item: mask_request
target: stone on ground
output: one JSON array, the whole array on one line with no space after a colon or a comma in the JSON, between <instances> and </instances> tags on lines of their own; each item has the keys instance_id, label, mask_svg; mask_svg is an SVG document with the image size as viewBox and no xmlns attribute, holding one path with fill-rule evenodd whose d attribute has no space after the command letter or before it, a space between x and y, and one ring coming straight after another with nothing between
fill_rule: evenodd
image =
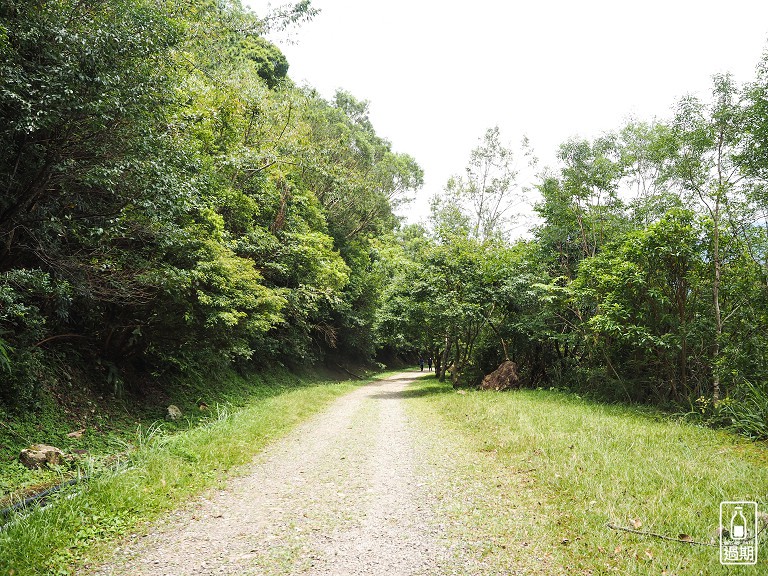
<instances>
[{"instance_id":1,"label":"stone on ground","mask_svg":"<svg viewBox=\"0 0 768 576\"><path fill-rule=\"evenodd\" d=\"M507 360L500 365L495 371L485 376L480 386L480 390L490 390L501 391L519 388L521 385L517 366L514 362Z\"/></svg>"},{"instance_id":2,"label":"stone on ground","mask_svg":"<svg viewBox=\"0 0 768 576\"><path fill-rule=\"evenodd\" d=\"M37 469L42 468L45 464L54 466L60 464L64 455L62 450L56 447L43 444L37 444L22 450L19 456L20 462L29 469Z\"/></svg>"}]
</instances>

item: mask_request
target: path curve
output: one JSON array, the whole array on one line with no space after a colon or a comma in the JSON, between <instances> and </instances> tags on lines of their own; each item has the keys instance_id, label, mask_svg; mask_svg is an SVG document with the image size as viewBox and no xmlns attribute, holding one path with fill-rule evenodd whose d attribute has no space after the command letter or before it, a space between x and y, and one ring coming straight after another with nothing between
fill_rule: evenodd
<instances>
[{"instance_id":1,"label":"path curve","mask_svg":"<svg viewBox=\"0 0 768 576\"><path fill-rule=\"evenodd\" d=\"M403 409L404 392L415 376L405 373L367 384L340 399L260 454L248 474L228 481L227 489L208 494L186 509L177 512L145 536L131 540L116 551L114 560L95 571L98 576L147 575L336 575L415 575L444 574L450 553L442 524L438 521L424 468L429 459L415 426Z\"/></svg>"}]
</instances>

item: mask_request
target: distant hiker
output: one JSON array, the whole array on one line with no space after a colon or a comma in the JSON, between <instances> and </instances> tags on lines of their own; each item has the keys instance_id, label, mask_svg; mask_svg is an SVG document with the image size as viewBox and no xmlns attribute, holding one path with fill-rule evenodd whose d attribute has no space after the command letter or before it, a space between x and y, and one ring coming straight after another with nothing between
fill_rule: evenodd
<instances>
[{"instance_id":1,"label":"distant hiker","mask_svg":"<svg viewBox=\"0 0 768 576\"><path fill-rule=\"evenodd\" d=\"M420 356L419 361L420 371L423 371L424 364L424 360L423 356Z\"/></svg>"},{"instance_id":2,"label":"distant hiker","mask_svg":"<svg viewBox=\"0 0 768 576\"><path fill-rule=\"evenodd\" d=\"M427 358L428 367L429 371L432 371L432 365L433 361L431 356Z\"/></svg>"}]
</instances>

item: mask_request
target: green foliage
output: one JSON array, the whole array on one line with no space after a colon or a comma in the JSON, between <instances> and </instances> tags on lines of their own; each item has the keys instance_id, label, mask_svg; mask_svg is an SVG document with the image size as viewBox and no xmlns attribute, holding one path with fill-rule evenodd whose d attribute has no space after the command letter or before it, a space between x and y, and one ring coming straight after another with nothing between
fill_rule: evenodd
<instances>
[{"instance_id":1,"label":"green foliage","mask_svg":"<svg viewBox=\"0 0 768 576\"><path fill-rule=\"evenodd\" d=\"M304 1L260 17L233 3L194 0L181 6L147 0L31 2L9 0L0 9L0 180L6 183L0 202L0 398L5 405L33 406L45 387L60 385L69 366L83 362L115 392L173 371L198 373L234 365L241 369L278 363L296 366L316 361L371 360L374 354L432 355L443 379L449 367L455 384L473 384L507 357L516 362L527 385L566 385L623 398L686 404L691 398L736 399L745 407L768 380L768 248L766 162L768 66L762 63L754 81L740 88L727 74L714 77L712 99L682 98L668 121L634 122L592 140L572 139L559 148L557 168L544 171L538 181L540 222L530 240L512 242L506 234L513 217L518 165L494 128L471 153L465 173L450 179L443 194L433 197L432 228L399 227L395 212L424 181L415 159L397 151L373 129L367 103L340 89L330 101L290 82L286 57L263 37L263 31L302 22L317 13Z\"/></svg>"},{"instance_id":2,"label":"green foliage","mask_svg":"<svg viewBox=\"0 0 768 576\"><path fill-rule=\"evenodd\" d=\"M214 369L234 364L242 368L278 362L300 365L333 354L355 353L365 362L373 354L372 324L380 280L370 257L376 236L390 233L397 224L392 207L421 182L421 171L410 156L395 153L368 121L367 104L341 91L331 103L293 85L287 77L288 64L280 50L261 37L265 29L300 22L316 13L305 1L261 18L235 4L197 0L183 5L136 0L92 4L72 1L34 3L9 1L0 8L0 119L0 177L7 185L0 199L0 360L3 383L0 395L4 403L31 406L39 388L59 383L69 362L106 370L109 387L140 385L147 374Z\"/></svg>"},{"instance_id":3,"label":"green foliage","mask_svg":"<svg viewBox=\"0 0 768 576\"><path fill-rule=\"evenodd\" d=\"M631 377L636 382L632 394L637 399L649 394L660 400L671 398L676 400L699 395L706 389L709 376L705 367L691 365L695 359L708 351L700 346L708 340L709 327L700 314L707 310L701 306L705 293L705 251L700 241L702 230L697 224L693 212L674 210L643 230L630 233L613 249L582 262L573 288L581 310L592 310L584 326L589 353L596 357L603 357L617 379Z\"/></svg>"},{"instance_id":4,"label":"green foliage","mask_svg":"<svg viewBox=\"0 0 768 576\"><path fill-rule=\"evenodd\" d=\"M242 40L237 51L241 56L254 62L259 75L266 83L269 88L275 88L279 82L285 79L288 71L289 66L285 57L278 48L264 39L258 36L256 37L248 37Z\"/></svg>"},{"instance_id":5,"label":"green foliage","mask_svg":"<svg viewBox=\"0 0 768 576\"><path fill-rule=\"evenodd\" d=\"M479 204L496 197L493 167L505 166L506 150L491 145L498 133L489 132L484 146L474 151L466 178L451 178L444 193L432 198L433 229L400 236L401 250L378 318L382 344L409 352L429 353L450 365L456 383L474 384L506 357L516 361L525 386L567 386L614 399L651 402L667 406L686 406L698 398L708 398L711 424L732 426L744 433L759 438L768 379L766 324L768 317L768 196L765 182L766 62L759 67L757 80L740 88L727 74L713 77L712 99L682 98L668 121L635 122L590 141L576 138L560 146L557 169L544 170L537 187L542 198L535 208L541 218L531 241L479 242L485 236Z\"/></svg>"},{"instance_id":6,"label":"green foliage","mask_svg":"<svg viewBox=\"0 0 768 576\"><path fill-rule=\"evenodd\" d=\"M0 367L5 371L12 373L11 365L11 361L9 357L9 352L13 352L13 350L4 340L0 339Z\"/></svg>"}]
</instances>

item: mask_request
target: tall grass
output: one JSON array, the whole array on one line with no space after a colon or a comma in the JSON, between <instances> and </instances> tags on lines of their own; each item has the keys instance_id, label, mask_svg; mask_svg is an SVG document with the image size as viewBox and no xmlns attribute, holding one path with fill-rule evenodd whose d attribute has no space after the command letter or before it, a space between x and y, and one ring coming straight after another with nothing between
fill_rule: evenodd
<instances>
[{"instance_id":1,"label":"tall grass","mask_svg":"<svg viewBox=\"0 0 768 576\"><path fill-rule=\"evenodd\" d=\"M252 388L252 399L239 409L220 408L203 424L175 434L164 433L161 425L138 431L136 441L139 448L131 457L130 465L61 492L53 504L18 517L0 533L0 574L27 575L61 575L74 573L76 567L98 560L114 539L176 507L193 495L224 481L228 475L235 473L268 443L327 405L330 401L353 388L353 383L332 383L292 378L282 380L278 386L261 384Z\"/></svg>"},{"instance_id":2,"label":"tall grass","mask_svg":"<svg viewBox=\"0 0 768 576\"><path fill-rule=\"evenodd\" d=\"M731 421L730 427L739 433L754 439L768 439L768 391L765 386L758 386L751 382L745 380L739 393L736 398L729 398L722 402L721 410Z\"/></svg>"},{"instance_id":3,"label":"tall grass","mask_svg":"<svg viewBox=\"0 0 768 576\"><path fill-rule=\"evenodd\" d=\"M537 543L539 557L547 556L561 567L559 574L731 574L719 564L718 548L614 531L606 523L707 543L716 543L721 500L756 500L761 511L768 507L768 452L764 445L752 443L729 432L713 430L670 419L654 411L590 402L572 394L544 391L521 391L503 394L475 392L458 394L434 384L418 384L433 393L414 396L413 407L421 416L461 440L477 467L475 482L484 483L497 500L485 506L485 516L475 529L485 531L488 542L504 542L504 550L496 549L492 554L517 555L524 561L531 542ZM750 573L764 573L768 564L768 542L764 542L758 565ZM506 512L519 507L521 520L513 523Z\"/></svg>"}]
</instances>

